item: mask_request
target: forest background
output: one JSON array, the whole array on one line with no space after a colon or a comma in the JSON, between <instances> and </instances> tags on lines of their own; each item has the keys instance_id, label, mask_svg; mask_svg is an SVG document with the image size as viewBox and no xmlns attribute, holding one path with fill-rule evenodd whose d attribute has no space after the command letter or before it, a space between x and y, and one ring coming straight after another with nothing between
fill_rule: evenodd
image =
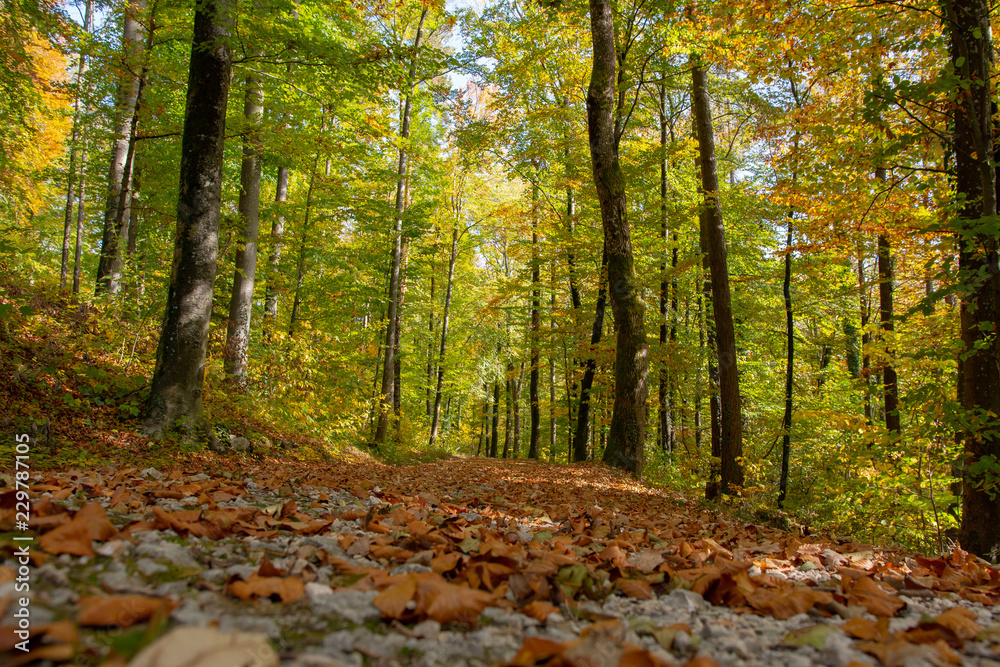
<instances>
[{"instance_id":1,"label":"forest background","mask_svg":"<svg viewBox=\"0 0 1000 667\"><path fill-rule=\"evenodd\" d=\"M710 2L621 1L612 5L616 34L613 122L648 346L647 436L636 469L650 482L717 495L721 488L748 515L807 526L934 551L959 534L963 479L997 508L996 414L963 397L967 361L994 348L993 328L961 319L996 263L996 214L970 215L962 174L962 94L991 91L956 48L950 10L973 15L969 44L989 43L989 6L984 3ZM600 207L591 172L587 117L592 41L587 5L576 0L543 3L501 0L476 9L430 3L259 0L224 5L232 19L217 257L204 366L204 443L244 435L261 456L297 440L323 456L368 443L389 461L448 453L571 461L606 458L612 414L617 323L608 302ZM59 3L3 0L0 82L0 258L5 286L0 312L4 373L18 399L5 419L67 420L100 430L140 430L171 280L193 25L194 3L178 0ZM717 275L705 233L707 210L721 211L731 305L741 437L725 429ZM64 432L50 443L49 459L66 466L93 461L85 437ZM971 278L967 257L976 243L988 259ZM727 456L743 480L730 485L719 474ZM61 341L57 357L37 354L51 336ZM709 163L717 165L718 186L704 181Z\"/></svg>"}]
</instances>

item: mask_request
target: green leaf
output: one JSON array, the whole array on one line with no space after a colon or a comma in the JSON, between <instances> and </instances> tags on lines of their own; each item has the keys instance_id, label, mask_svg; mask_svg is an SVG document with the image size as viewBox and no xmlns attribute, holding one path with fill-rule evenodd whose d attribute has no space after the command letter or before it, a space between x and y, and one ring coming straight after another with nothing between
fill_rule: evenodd
<instances>
[{"instance_id":1,"label":"green leaf","mask_svg":"<svg viewBox=\"0 0 1000 667\"><path fill-rule=\"evenodd\" d=\"M815 625L795 630L789 633L782 642L783 645L797 647L811 646L819 650L823 650L827 635L832 631L836 630L833 626L827 625Z\"/></svg>"}]
</instances>

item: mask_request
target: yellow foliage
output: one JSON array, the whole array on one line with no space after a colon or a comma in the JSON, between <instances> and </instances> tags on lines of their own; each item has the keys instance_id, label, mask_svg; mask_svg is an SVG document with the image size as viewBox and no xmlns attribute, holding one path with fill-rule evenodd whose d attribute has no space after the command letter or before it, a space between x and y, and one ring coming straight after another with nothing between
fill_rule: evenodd
<instances>
[{"instance_id":1,"label":"yellow foliage","mask_svg":"<svg viewBox=\"0 0 1000 667\"><path fill-rule=\"evenodd\" d=\"M12 153L0 171L0 189L15 194L21 201L20 209L36 213L42 209L53 185L50 179L42 179L38 175L60 159L64 153L64 142L72 122L70 98L59 89L67 80L67 64L65 56L55 49L33 31L25 48L31 63L31 78L36 96L26 116L26 124L17 140Z\"/></svg>"}]
</instances>

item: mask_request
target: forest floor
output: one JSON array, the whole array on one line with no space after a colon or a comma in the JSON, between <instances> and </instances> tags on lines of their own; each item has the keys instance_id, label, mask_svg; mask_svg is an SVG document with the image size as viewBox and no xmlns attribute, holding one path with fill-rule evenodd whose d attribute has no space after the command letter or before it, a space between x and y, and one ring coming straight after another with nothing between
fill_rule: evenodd
<instances>
[{"instance_id":1,"label":"forest floor","mask_svg":"<svg viewBox=\"0 0 1000 667\"><path fill-rule=\"evenodd\" d=\"M221 391L205 396L215 423L253 439L223 438L218 452L144 440L136 432L144 376L120 333L101 328L108 315L8 290L31 310L0 322L0 664L157 666L488 665L654 666L667 664L765 666L852 665L1000 665L1000 571L958 549L937 557L923 557L844 539L779 529L732 516L725 507L648 486L596 463L569 465L473 458L449 458L412 465L389 465L358 449L321 457L314 441L278 431L238 403L222 403ZM24 432L31 438L20 460L14 435ZM28 489L28 508L20 504L18 481ZM27 624L27 645L15 631Z\"/></svg>"},{"instance_id":2,"label":"forest floor","mask_svg":"<svg viewBox=\"0 0 1000 667\"><path fill-rule=\"evenodd\" d=\"M105 467L32 473L30 529L18 530L12 475L0 500L0 610L0 662L8 666L31 662L122 665L584 665L597 667L654 665L1000 665L1000 572L959 550L935 559L908 555L832 538L805 536L733 520L703 504L641 485L599 464L561 466L535 462L456 458L413 466L388 466L367 458L329 463L204 455L172 468ZM21 600L17 540L30 535L29 600ZM15 629L21 609L30 610L30 651L18 651Z\"/></svg>"}]
</instances>

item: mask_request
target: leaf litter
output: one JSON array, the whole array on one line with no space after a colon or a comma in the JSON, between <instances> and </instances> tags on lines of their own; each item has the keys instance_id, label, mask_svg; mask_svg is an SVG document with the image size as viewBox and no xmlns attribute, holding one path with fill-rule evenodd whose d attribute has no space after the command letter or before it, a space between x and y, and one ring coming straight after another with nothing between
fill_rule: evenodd
<instances>
[{"instance_id":1,"label":"leaf litter","mask_svg":"<svg viewBox=\"0 0 1000 667\"><path fill-rule=\"evenodd\" d=\"M159 586L145 585L139 574L76 582L63 618L32 628L31 654L57 663L81 658L124 662L145 647L135 664L146 664L171 623L183 627L190 593L222 599L234 609L250 606L249 614L348 594L360 595L381 630L420 638L422 633L474 633L485 620L520 617L526 629L499 655L470 659L470 664L627 666L681 664L755 663L736 632L724 634L721 648L707 641L720 632L699 621L700 633L686 623L620 613L621 605L705 604L749 617L796 622L768 650L825 650L840 641L840 655L891 666L919 658L934 664L963 664L972 645L975 655L1000 657L1000 572L959 548L934 559L821 536L804 536L731 519L675 494L646 487L599 464L557 466L528 461L455 459L417 466L388 466L369 461L338 464L206 462L210 470L105 470L37 475L32 488L33 567L104 565L159 578ZM0 628L0 662L23 665L24 654L14 647L12 627ZM12 608L13 559L0 569L0 608ZM109 651L87 634L93 630L120 634L134 625L135 641L113 643ZM209 653L231 646L215 620L200 637ZM0 532L14 530L14 493L0 493ZM907 623L900 612L934 602L951 606ZM278 637L287 663L306 647ZM230 556L220 578L215 553L206 545L217 545ZM151 556L122 566L129 549ZM386 657L363 647L344 656ZM345 621L337 632L358 631L358 624Z\"/></svg>"}]
</instances>

